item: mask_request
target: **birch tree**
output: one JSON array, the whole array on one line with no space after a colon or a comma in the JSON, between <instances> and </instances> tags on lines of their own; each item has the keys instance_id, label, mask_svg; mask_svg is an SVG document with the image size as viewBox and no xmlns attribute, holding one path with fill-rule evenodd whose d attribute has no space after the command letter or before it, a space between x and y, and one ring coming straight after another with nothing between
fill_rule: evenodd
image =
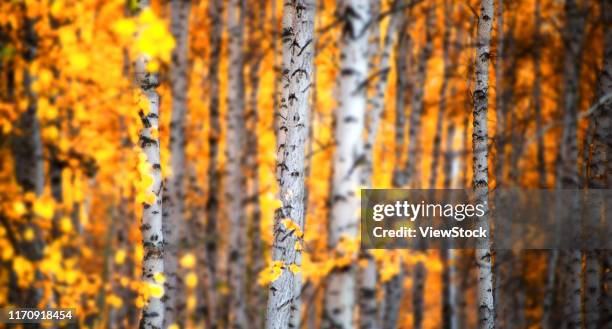
<instances>
[{"instance_id":1,"label":"birch tree","mask_svg":"<svg viewBox=\"0 0 612 329\"><path fill-rule=\"evenodd\" d=\"M217 272L218 224L218 218L219 202L217 192L220 188L220 173L218 167L219 145L221 131L220 124L220 102L219 98L220 88L219 75L223 30L223 0L210 0L208 7L208 14L211 19L209 39L210 45L210 57L208 77L209 93L208 108L209 126L208 145L209 143L207 172L208 182L208 190L205 207L206 216L205 233L205 250L207 289L206 288L208 319L208 327L217 328L218 314L217 305L218 301L217 290Z\"/></svg>"},{"instance_id":2,"label":"birch tree","mask_svg":"<svg viewBox=\"0 0 612 329\"><path fill-rule=\"evenodd\" d=\"M584 13L574 0L565 0L564 7L566 20L563 35L565 47L565 56L563 66L563 111L564 115L562 141L559 152L560 157L557 181L557 187L567 189L579 189L578 153L577 136L577 117L579 102L579 93L580 69L584 28ZM582 286L582 253L578 250L571 250L564 253L563 258L564 272L565 270L564 318L570 328L580 328L582 324L581 300ZM573 206L574 211L577 217L580 213L576 207L577 199Z\"/></svg>"},{"instance_id":3,"label":"birch tree","mask_svg":"<svg viewBox=\"0 0 612 329\"><path fill-rule=\"evenodd\" d=\"M414 89L411 102L412 111L411 112L408 133L408 141L407 160L405 172L406 182L407 186L413 188L420 185L420 174L416 168L421 150L420 149L420 143L418 139L420 135L422 118L425 107L424 99L425 91L425 86L427 79L427 63L431 56L433 47L433 30L435 22L435 7L433 3L426 9L425 26L425 42L421 51L413 87ZM424 289L427 269L423 261L418 261L415 265L413 275L413 289L412 293L414 328L418 329L422 328L424 316ZM426 246L422 245L423 253ZM418 243L424 244L424 240Z\"/></svg>"},{"instance_id":4,"label":"birch tree","mask_svg":"<svg viewBox=\"0 0 612 329\"><path fill-rule=\"evenodd\" d=\"M170 138L169 145L171 158L170 163L172 174L167 181L167 189L168 195L164 213L167 213L167 219L164 223L164 234L166 245L164 260L166 297L164 302L166 311L165 316L165 326L176 324L183 326L185 316L181 316L181 311L184 307L184 294L178 272L178 259L180 251L181 240L184 236L184 224L183 211L185 190L184 186L185 164L185 123L187 112L187 97L188 79L187 75L188 63L188 44L189 22L190 0L174 0L170 2L171 20L171 32L176 41L176 45L173 51L170 72L172 99L172 110L170 128Z\"/></svg>"},{"instance_id":5,"label":"birch tree","mask_svg":"<svg viewBox=\"0 0 612 329\"><path fill-rule=\"evenodd\" d=\"M441 250L441 255L443 266L442 282L443 286L442 291L442 314L443 328L450 329L455 329L459 328L459 324L457 274L457 261L456 252L450 245ZM456 131L455 125L452 121L447 124L446 133L446 141L444 157L444 189L456 188L457 180L459 158L455 153L453 146Z\"/></svg>"},{"instance_id":6,"label":"birch tree","mask_svg":"<svg viewBox=\"0 0 612 329\"><path fill-rule=\"evenodd\" d=\"M589 188L610 188L612 185L612 162L610 159L612 152L612 102L609 98L602 106L595 116L595 123L593 143L591 154L589 174L590 172ZM612 22L612 6L609 1L602 1L602 11L604 14L604 26L607 26L604 38L604 61L602 73L600 79L600 95L610 95L612 92L612 31L609 27ZM603 251L604 269L602 281L605 288L603 291L602 300L602 327L608 327L612 326L612 251ZM606 213L612 211L610 208L604 209Z\"/></svg>"},{"instance_id":7,"label":"birch tree","mask_svg":"<svg viewBox=\"0 0 612 329\"><path fill-rule=\"evenodd\" d=\"M488 106L489 73L490 53L490 43L493 17L494 13L494 0L481 0L478 23L475 66L475 82L473 96L474 107L473 112L473 132L472 136L473 160L473 186L478 204L483 204L488 213L488 124L487 120ZM478 271L478 318L479 327L489 329L495 327L495 312L493 300L491 254L489 246L476 250L475 254ZM483 219L484 225L488 225L486 214Z\"/></svg>"},{"instance_id":8,"label":"birch tree","mask_svg":"<svg viewBox=\"0 0 612 329\"><path fill-rule=\"evenodd\" d=\"M537 137L537 165L539 176L539 182L540 188L545 188L547 184L546 169L544 154L544 141L543 134L539 133L542 129L542 95L541 85L542 81L541 62L541 50L542 36L541 27L542 23L541 10L541 5L540 0L535 0L535 8L533 44L534 44L533 55L534 78L533 89L533 104Z\"/></svg>"},{"instance_id":9,"label":"birch tree","mask_svg":"<svg viewBox=\"0 0 612 329\"><path fill-rule=\"evenodd\" d=\"M446 95L451 74L451 57L450 50L452 27L452 17L454 5L451 1L444 0L444 29L442 41L443 74L442 78L442 82L439 93L439 103L435 134L432 154L431 173L429 185L433 190L436 186L439 163L444 116L445 116L447 102Z\"/></svg>"},{"instance_id":10,"label":"birch tree","mask_svg":"<svg viewBox=\"0 0 612 329\"><path fill-rule=\"evenodd\" d=\"M408 144L407 157L405 171L406 184L410 187L418 186L418 182L420 173L417 172L416 167L419 157L420 145L418 139L420 135L422 117L424 110L424 106L425 84L427 80L427 63L431 56L433 45L433 32L435 21L435 5L430 3L430 7L426 8L425 29L425 42L420 53L415 74L414 82L411 86L414 88L411 101L411 110L408 132Z\"/></svg>"},{"instance_id":11,"label":"birch tree","mask_svg":"<svg viewBox=\"0 0 612 329\"><path fill-rule=\"evenodd\" d=\"M408 8L407 12L402 12L403 17L398 33L398 39L395 57L395 64L397 72L396 77L395 122L395 129L394 133L395 145L395 158L394 170L392 178L392 183L394 187L400 187L404 185L406 180L402 160L402 155L405 144L405 114L406 96L410 96L412 91L412 82L411 72L413 61L412 51L413 41L411 37L410 32L413 23L412 8ZM384 284L384 298L381 308L381 327L387 329L396 328L399 315L399 310L404 291L401 284L405 276L405 269L400 258L400 271Z\"/></svg>"},{"instance_id":12,"label":"birch tree","mask_svg":"<svg viewBox=\"0 0 612 329\"><path fill-rule=\"evenodd\" d=\"M390 63L391 52L395 37L394 36L398 27L401 23L403 10L399 10L399 1L394 1L391 10L393 10L386 30L382 49L378 50L378 37L373 37L376 44L375 48L370 42L370 61L375 63L369 66L371 70L377 70L377 78L374 88L374 94L369 103L371 107L368 113L366 124L367 137L365 143L365 148L366 164L363 171L362 185L371 186L371 178L373 171L373 161L374 153L373 146L376 139L380 121L384 107L384 101L386 88L388 80L388 74L391 68ZM377 274L376 262L370 254L366 252L362 252L360 257L367 261L366 267L361 271L359 284L360 286L359 303L360 311L360 328L377 328L377 305L376 296ZM375 56L380 58L378 62L372 60ZM374 3L378 4L378 1L373 1L372 8L374 8ZM373 33L379 33L376 29ZM375 13L379 11L372 11Z\"/></svg>"},{"instance_id":13,"label":"birch tree","mask_svg":"<svg viewBox=\"0 0 612 329\"><path fill-rule=\"evenodd\" d=\"M585 312L585 328L591 328L608 327L612 325L612 276L611 272L612 264L612 251L607 250L599 252L591 251L587 253L585 272L586 277ZM594 113L592 119L593 133L592 140L589 150L582 151L589 153L587 179L588 187L594 189L604 189L612 187L612 170L610 158L612 151L612 101L607 100ZM604 59L601 73L599 78L598 99L612 95L612 31L609 27L612 22L612 4L608 1L601 1L602 22L605 30L604 35ZM604 215L610 211L609 207L604 206L606 201L599 199ZM599 263L600 254L604 265L602 270Z\"/></svg>"},{"instance_id":14,"label":"birch tree","mask_svg":"<svg viewBox=\"0 0 612 329\"><path fill-rule=\"evenodd\" d=\"M246 146L247 150L244 162L247 167L248 177L249 227L249 276L255 276L265 268L265 258L260 256L264 253L264 243L261 237L261 212L259 198L260 191L258 151L258 132L259 116L258 99L260 88L260 66L265 55L259 44L261 38L265 30L266 9L266 0L260 0L254 3L259 6L249 12L248 26L249 30L248 46L250 55L248 79L251 87L248 98L248 111L246 115ZM250 323L258 328L264 326L265 315L260 308L266 303L265 292L254 280L247 283L249 300L248 311Z\"/></svg>"},{"instance_id":15,"label":"birch tree","mask_svg":"<svg viewBox=\"0 0 612 329\"><path fill-rule=\"evenodd\" d=\"M246 7L246 0L231 0L228 5L229 59L228 78L227 145L226 155L227 159L227 177L226 198L230 228L229 243L229 255L228 276L229 284L232 288L229 297L229 326L235 328L247 328L245 266L246 228L245 215L243 207L245 198L243 188L246 184L241 164L245 147L244 133L245 129L244 116L244 83L243 70L244 64L243 47L244 14Z\"/></svg>"},{"instance_id":16,"label":"birch tree","mask_svg":"<svg viewBox=\"0 0 612 329\"><path fill-rule=\"evenodd\" d=\"M144 98L137 104L144 104L144 108L140 108L139 113L143 127L140 132L139 143L144 156L147 169L144 175L149 175L152 183L145 193L151 198L143 203L142 223L141 229L143 248L142 279L152 293L148 294L143 307L139 327L147 329L163 328L165 313L163 299L163 287L159 281L159 275L164 273L164 241L162 225L162 182L161 171L159 133L160 97L156 89L159 83L156 73L146 71L148 59L145 55L140 55L137 59L135 65L135 79L140 89L139 97ZM140 0L139 5L139 10L145 10L149 5L147 0Z\"/></svg>"},{"instance_id":17,"label":"birch tree","mask_svg":"<svg viewBox=\"0 0 612 329\"><path fill-rule=\"evenodd\" d=\"M305 151L310 111L310 90L312 86L312 66L314 51L314 24L315 0L299 0L285 3L283 10L282 56L282 86L280 98L277 162L276 174L280 189L279 191L282 207L276 211L273 253L273 262L282 268L280 276L270 284L266 321L266 328L300 328L301 256L304 226L305 166Z\"/></svg>"},{"instance_id":18,"label":"birch tree","mask_svg":"<svg viewBox=\"0 0 612 329\"><path fill-rule=\"evenodd\" d=\"M338 82L338 108L335 113L336 125L334 135L336 143L336 151L333 158L332 199L328 244L331 249L336 249L342 239L357 239L359 215L356 211L359 207L358 189L362 167L365 160L362 137L366 103L366 97L364 85L367 78L368 52L368 25L370 21L369 0L343 0L338 5L338 12L342 22L342 31L340 41L340 74ZM328 278L324 301L323 328L353 328L353 312L355 304L355 271L352 265L334 268Z\"/></svg>"}]
</instances>

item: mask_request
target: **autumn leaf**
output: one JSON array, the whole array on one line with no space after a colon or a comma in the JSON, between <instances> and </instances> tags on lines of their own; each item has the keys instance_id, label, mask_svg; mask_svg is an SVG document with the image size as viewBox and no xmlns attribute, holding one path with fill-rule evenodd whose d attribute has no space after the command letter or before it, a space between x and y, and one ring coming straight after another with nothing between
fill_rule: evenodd
<instances>
[{"instance_id":1,"label":"autumn leaf","mask_svg":"<svg viewBox=\"0 0 612 329\"><path fill-rule=\"evenodd\" d=\"M195 266L196 260L195 256L191 253L184 254L181 258L179 262L181 267L189 269L193 268Z\"/></svg>"}]
</instances>

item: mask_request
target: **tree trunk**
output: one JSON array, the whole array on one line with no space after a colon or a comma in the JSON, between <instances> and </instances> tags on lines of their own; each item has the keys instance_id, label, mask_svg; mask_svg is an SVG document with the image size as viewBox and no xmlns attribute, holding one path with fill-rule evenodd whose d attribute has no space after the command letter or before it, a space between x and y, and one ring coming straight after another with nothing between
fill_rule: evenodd
<instances>
[{"instance_id":1,"label":"tree trunk","mask_svg":"<svg viewBox=\"0 0 612 329\"><path fill-rule=\"evenodd\" d=\"M415 169L418 162L419 164L420 145L418 139L420 136L422 115L425 109L424 96L427 77L427 62L431 56L433 44L433 36L432 32L435 24L435 6L432 4L427 10L425 26L426 40L420 55L415 81L413 85L415 89L412 98L412 107L409 130L406 172L406 185L411 188L420 187L420 170ZM423 262L419 261L415 266L413 276L413 306L414 320L413 327L416 329L422 328L424 316L424 287L427 274L427 270ZM427 243L424 239L421 243ZM423 249L421 252L427 252Z\"/></svg>"},{"instance_id":2,"label":"tree trunk","mask_svg":"<svg viewBox=\"0 0 612 329\"><path fill-rule=\"evenodd\" d=\"M37 197L43 194L45 180L43 147L40 123L37 116L37 102L38 98L31 85L36 79L28 67L35 61L38 50L38 38L35 28L35 20L27 15L28 8L23 4L24 17L23 28L23 40L24 48L21 55L24 61L22 81L23 95L10 95L24 98L28 104L15 123L15 132L11 137L11 151L13 158L16 180L23 193L34 193ZM32 201L28 201L24 220L17 226L20 233L30 230L34 231L34 238L30 241L21 238L16 247L17 251L21 253L31 262L40 260L43 256L44 243L38 226L33 222L34 214ZM32 287L22 288L15 284L10 286L9 299L12 303L24 307L37 307L43 296L43 289ZM40 279L42 274L39 269L36 269L35 278ZM11 272L10 281L15 273Z\"/></svg>"},{"instance_id":3,"label":"tree trunk","mask_svg":"<svg viewBox=\"0 0 612 329\"><path fill-rule=\"evenodd\" d=\"M560 158L557 182L559 188L568 189L576 189L580 187L578 165L577 126L577 116L579 104L579 89L581 57L584 29L584 14L574 0L565 0L566 23L564 31L565 50L563 91L564 99L564 125L562 139L560 146ZM565 290L564 320L567 324L567 328L581 328L582 324L581 300L582 288L582 253L578 250L571 250L564 253L562 258L566 275ZM572 212L578 214L581 212L577 208L577 200L570 206L576 211Z\"/></svg>"},{"instance_id":4,"label":"tree trunk","mask_svg":"<svg viewBox=\"0 0 612 329\"><path fill-rule=\"evenodd\" d=\"M370 69L377 73L377 79L374 88L374 94L369 103L371 106L367 116L366 125L367 138L365 144L366 158L367 162L364 167L362 185L371 185L371 178L373 171L373 155L374 157L373 147L375 142L380 121L384 108L385 93L388 80L388 74L391 69L390 62L391 52L394 41L394 36L398 27L402 25L402 12L399 8L399 1L395 0L392 7L393 13L390 18L385 35L383 47L380 52L378 66L370 65ZM371 56L378 51L370 51Z\"/></svg>"},{"instance_id":5,"label":"tree trunk","mask_svg":"<svg viewBox=\"0 0 612 329\"><path fill-rule=\"evenodd\" d=\"M597 251L587 251L585 254L585 278L584 309L585 315L584 313L585 329L595 329L600 328L600 321L599 317L600 313L599 305L600 307L601 289L601 270L599 254Z\"/></svg>"},{"instance_id":6,"label":"tree trunk","mask_svg":"<svg viewBox=\"0 0 612 329\"><path fill-rule=\"evenodd\" d=\"M612 100L608 99L598 110L593 113L593 135L589 161L588 178L588 187L601 189L610 188L612 185L612 176L610 155L612 151ZM602 71L599 80L598 98L604 97L612 93L612 31L609 27L612 20L612 4L608 1L602 1L603 25L605 27L604 44L604 61Z\"/></svg>"},{"instance_id":7,"label":"tree trunk","mask_svg":"<svg viewBox=\"0 0 612 329\"><path fill-rule=\"evenodd\" d=\"M171 31L177 46L173 49L170 73L172 100L172 110L170 128L170 162L172 174L167 180L167 193L165 211L167 218L164 222L164 232L166 247L164 255L165 283L166 294L165 305L165 327L174 324L184 327L184 316L183 312L185 305L183 288L179 276L178 260L180 252L181 241L184 237L184 222L183 213L184 201L185 147L185 124L187 112L188 66L188 43L190 0L174 0L170 2L171 16Z\"/></svg>"},{"instance_id":8,"label":"tree trunk","mask_svg":"<svg viewBox=\"0 0 612 329\"><path fill-rule=\"evenodd\" d=\"M252 32L249 35L249 49L251 60L249 64L249 81L251 86L248 101L248 112L246 116L247 151L245 161L249 177L248 191L249 209L249 243L249 277L255 278L265 267L264 251L263 242L261 238L261 212L259 198L260 193L258 151L258 130L259 118L258 99L260 87L260 65L265 55L259 45L259 40L265 29L266 9L266 0L258 0L259 7L249 11L249 21L248 25ZM249 300L248 310L250 323L256 327L263 327L265 322L265 315L262 309L262 305L266 304L266 297L265 290L260 287L255 280L251 280L247 283ZM254 32L259 30L261 34Z\"/></svg>"},{"instance_id":9,"label":"tree trunk","mask_svg":"<svg viewBox=\"0 0 612 329\"><path fill-rule=\"evenodd\" d=\"M153 182L145 192L150 199L143 203L143 215L141 229L144 253L142 265L142 279L151 291L164 288L156 279L158 275L164 273L163 255L165 247L162 226L162 185L159 134L159 113L160 97L156 90L159 82L156 72L147 72L146 67L148 60L143 54L137 59L135 66L135 75L136 81L140 87L140 97L144 97L146 102L138 102L147 104L148 108L140 108L139 113L143 126L139 138L139 143L143 153L146 157L145 162L148 168L140 175L149 175ZM155 294L150 294L144 304L139 327L149 329L162 328L165 314L163 297ZM139 9L142 10L149 6L148 1L139 1Z\"/></svg>"},{"instance_id":10,"label":"tree trunk","mask_svg":"<svg viewBox=\"0 0 612 329\"><path fill-rule=\"evenodd\" d=\"M604 267L600 266L597 252L587 252L586 279L585 328L612 327L612 274L611 270L612 260L612 251L604 250L600 252ZM606 189L612 187L612 174L610 156L612 152L612 101L608 100L594 113L592 122L593 130L592 142L589 153L587 177L588 187L595 189ZM604 29L604 60L599 82L598 99L612 93L612 31L609 27L612 22L612 4L608 1L601 1L601 10ZM611 210L605 206L605 200L600 201L604 215Z\"/></svg>"},{"instance_id":11,"label":"tree trunk","mask_svg":"<svg viewBox=\"0 0 612 329\"><path fill-rule=\"evenodd\" d=\"M403 289L401 289L405 276L405 272L402 259L399 259L400 265L399 273L393 276L385 285L385 309L383 315L383 329L396 329L398 326L399 311L401 307L401 303L403 296Z\"/></svg>"},{"instance_id":12,"label":"tree trunk","mask_svg":"<svg viewBox=\"0 0 612 329\"><path fill-rule=\"evenodd\" d=\"M441 256L443 265L442 282L443 287L442 290L442 328L447 329L455 329L459 328L458 308L457 268L456 264L458 260L456 256L457 251L449 245L445 249L441 250ZM449 189L456 188L457 181L458 165L457 161L461 160L457 157L453 149L453 145L455 133L455 125L452 121L447 124L444 164L444 188Z\"/></svg>"},{"instance_id":13,"label":"tree trunk","mask_svg":"<svg viewBox=\"0 0 612 329\"><path fill-rule=\"evenodd\" d=\"M405 144L405 125L406 117L405 110L406 96L407 92L412 92L411 70L412 64L412 40L409 32L412 21L410 8L407 16L403 21L398 32L398 39L395 62L397 72L396 77L395 119L395 129L394 133L395 141L395 151L396 165L393 174L392 182L393 186L400 187L404 185L406 180L403 168L400 164Z\"/></svg>"},{"instance_id":14,"label":"tree trunk","mask_svg":"<svg viewBox=\"0 0 612 329\"><path fill-rule=\"evenodd\" d=\"M534 33L533 40L534 44L533 55L534 79L533 88L533 102L537 139L537 165L539 176L539 187L544 189L547 185L546 167L544 153L544 140L542 132L542 99L541 80L542 76L541 67L541 42L542 44L541 31L542 20L541 13L541 7L540 0L535 0L535 12Z\"/></svg>"},{"instance_id":15,"label":"tree trunk","mask_svg":"<svg viewBox=\"0 0 612 329\"><path fill-rule=\"evenodd\" d=\"M218 219L219 203L217 191L221 189L220 176L218 165L219 146L221 130L220 126L219 99L220 87L219 74L223 29L223 0L210 0L208 8L208 14L211 19L209 40L210 44L210 57L208 77L209 91L209 102L208 106L209 116L209 133L208 140L209 148L208 157L209 161L207 170L208 188L205 210L206 215L205 234L205 254L207 278L206 293L208 316L207 324L209 328L218 328L218 318L217 271L217 254L219 234L218 229Z\"/></svg>"},{"instance_id":16,"label":"tree trunk","mask_svg":"<svg viewBox=\"0 0 612 329\"><path fill-rule=\"evenodd\" d=\"M414 89L411 102L412 111L411 112L408 133L408 146L405 173L406 185L413 188L420 185L420 176L420 170L415 169L419 162L420 146L418 139L420 135L422 117L425 105L424 103L425 85L427 78L427 63L432 54L433 40L433 32L435 21L435 5L431 4L427 9L425 27L426 39L420 54L417 70L415 74L415 79L412 85Z\"/></svg>"},{"instance_id":17,"label":"tree trunk","mask_svg":"<svg viewBox=\"0 0 612 329\"><path fill-rule=\"evenodd\" d=\"M331 249L336 249L342 239L357 239L359 219L355 211L359 206L358 189L365 157L362 135L363 131L366 102L365 84L367 80L368 25L370 21L370 10L368 0L346 0L339 3L338 12L343 21L343 25L339 48L341 52L340 59L339 95L338 99L339 107L336 111L336 125L335 132L336 150L333 161L332 196L331 216L329 228L328 244ZM323 328L353 328L353 313L355 306L355 266L335 267L328 277L324 303ZM343 253L339 249L334 252Z\"/></svg>"},{"instance_id":18,"label":"tree trunk","mask_svg":"<svg viewBox=\"0 0 612 329\"><path fill-rule=\"evenodd\" d=\"M310 112L310 90L312 82L312 66L314 51L314 24L315 2L311 0L301 0L284 6L283 17L283 80L284 82L280 99L279 146L277 154L277 179L280 187L279 196L283 206L276 211L273 251L273 262L280 262L281 272L280 277L270 284L266 321L266 329L300 328L301 253L303 242L304 219L305 165L305 150L307 135L307 129Z\"/></svg>"},{"instance_id":19,"label":"tree trunk","mask_svg":"<svg viewBox=\"0 0 612 329\"><path fill-rule=\"evenodd\" d=\"M373 162L374 152L373 148L376 138L379 124L384 108L384 101L387 82L390 69L390 58L395 32L400 24L402 12L397 7L400 1L394 1L392 8L393 13L388 24L384 40L384 44L379 56L378 66L374 65L370 65L370 70L378 69L378 78L374 88L374 94L370 102L371 108L368 113L367 128L367 137L365 145L366 164L363 171L362 185L371 186L371 179L373 171ZM376 289L377 281L377 270L376 263L372 256L367 252L362 252L359 257L367 262L365 268L361 269L359 285L360 287L359 302L360 312L360 328L378 328L377 313ZM377 48L370 51L370 61L373 62L372 58L379 53ZM374 15L380 11L374 9L374 4L379 2L375 0L372 7ZM378 45L378 37L373 37L377 45Z\"/></svg>"},{"instance_id":20,"label":"tree trunk","mask_svg":"<svg viewBox=\"0 0 612 329\"><path fill-rule=\"evenodd\" d=\"M473 114L473 186L478 203L484 205L488 214L488 186L489 182L488 171L488 123L487 119L488 107L489 72L491 31L494 14L494 0L481 0L481 4L478 25L475 66L475 86L473 94L474 107ZM491 250L487 247L476 250L475 254L478 271L478 318L479 327L489 329L495 327L495 312L493 300L493 293L491 261ZM483 226L487 227L488 215L483 218Z\"/></svg>"},{"instance_id":21,"label":"tree trunk","mask_svg":"<svg viewBox=\"0 0 612 329\"><path fill-rule=\"evenodd\" d=\"M441 150L441 144L443 125L447 102L446 95L451 73L451 67L450 48L452 28L452 16L454 4L450 1L444 0L444 31L442 43L443 53L443 76L439 94L439 104L433 148L429 187L432 189L435 188L438 176L439 161Z\"/></svg>"},{"instance_id":22,"label":"tree trunk","mask_svg":"<svg viewBox=\"0 0 612 329\"><path fill-rule=\"evenodd\" d=\"M227 145L226 155L227 159L227 181L226 194L227 210L230 228L229 238L228 283L231 288L229 296L229 319L228 326L235 328L248 328L246 309L246 290L245 267L246 237L246 217L244 211L244 205L245 197L244 193L245 179L241 163L245 149L244 96L244 83L243 70L244 64L243 47L244 14L246 6L246 0L233 0L228 3L229 62L228 77Z\"/></svg>"}]
</instances>

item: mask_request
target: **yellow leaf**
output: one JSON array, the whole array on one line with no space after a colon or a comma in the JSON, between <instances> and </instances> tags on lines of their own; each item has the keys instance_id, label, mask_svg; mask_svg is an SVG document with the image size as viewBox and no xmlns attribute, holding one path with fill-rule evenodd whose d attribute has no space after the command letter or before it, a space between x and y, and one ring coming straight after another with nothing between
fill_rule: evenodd
<instances>
[{"instance_id":1,"label":"yellow leaf","mask_svg":"<svg viewBox=\"0 0 612 329\"><path fill-rule=\"evenodd\" d=\"M283 261L273 261L266 269L262 270L259 274L258 283L261 285L265 285L275 281L282 275L282 270L284 266Z\"/></svg>"},{"instance_id":2,"label":"yellow leaf","mask_svg":"<svg viewBox=\"0 0 612 329\"><path fill-rule=\"evenodd\" d=\"M13 203L13 210L17 216L21 216L26 212L26 208L23 202L19 201Z\"/></svg>"},{"instance_id":3,"label":"yellow leaf","mask_svg":"<svg viewBox=\"0 0 612 329\"><path fill-rule=\"evenodd\" d=\"M34 238L34 232L31 228L27 228L24 233L24 239L27 241L32 241Z\"/></svg>"},{"instance_id":4,"label":"yellow leaf","mask_svg":"<svg viewBox=\"0 0 612 329\"><path fill-rule=\"evenodd\" d=\"M114 23L112 27L115 33L116 33L123 37L129 37L133 35L136 31L137 29L136 25L134 21L130 19L120 19Z\"/></svg>"},{"instance_id":5,"label":"yellow leaf","mask_svg":"<svg viewBox=\"0 0 612 329\"><path fill-rule=\"evenodd\" d=\"M72 68L77 71L82 71L86 70L89 66L89 58L86 54L80 53L76 52L78 53L72 53L69 58L69 62Z\"/></svg>"},{"instance_id":6,"label":"yellow leaf","mask_svg":"<svg viewBox=\"0 0 612 329\"><path fill-rule=\"evenodd\" d=\"M196 287L198 279L197 280L197 275L193 272L189 272L185 277L184 281L187 288L192 288Z\"/></svg>"},{"instance_id":7,"label":"yellow leaf","mask_svg":"<svg viewBox=\"0 0 612 329\"><path fill-rule=\"evenodd\" d=\"M46 201L39 199L34 202L34 212L39 216L45 219L50 220L53 216L54 210L54 206L52 201Z\"/></svg>"},{"instance_id":8,"label":"yellow leaf","mask_svg":"<svg viewBox=\"0 0 612 329\"><path fill-rule=\"evenodd\" d=\"M114 258L116 264L120 265L124 263L126 258L126 253L124 249L120 249L116 252L115 256L115 260Z\"/></svg>"},{"instance_id":9,"label":"yellow leaf","mask_svg":"<svg viewBox=\"0 0 612 329\"><path fill-rule=\"evenodd\" d=\"M14 253L14 252L13 248L9 245L5 245L7 246L2 247L2 260L8 260L13 257Z\"/></svg>"},{"instance_id":10,"label":"yellow leaf","mask_svg":"<svg viewBox=\"0 0 612 329\"><path fill-rule=\"evenodd\" d=\"M71 231L72 231L73 226L72 225L72 221L67 217L62 217L62 218L60 221L60 228L62 232L67 233Z\"/></svg>"},{"instance_id":11,"label":"yellow leaf","mask_svg":"<svg viewBox=\"0 0 612 329\"><path fill-rule=\"evenodd\" d=\"M281 222L289 231L293 231L295 235L295 236L300 237L304 236L303 235L302 231L299 225L293 221L289 218L286 218L281 221Z\"/></svg>"},{"instance_id":12,"label":"yellow leaf","mask_svg":"<svg viewBox=\"0 0 612 329\"><path fill-rule=\"evenodd\" d=\"M163 297L164 293L164 288L162 285L154 283L149 282L147 287L150 295L151 296L155 298L159 298Z\"/></svg>"},{"instance_id":13,"label":"yellow leaf","mask_svg":"<svg viewBox=\"0 0 612 329\"><path fill-rule=\"evenodd\" d=\"M294 274L296 274L300 272L301 271L300 267L296 264L290 264L288 267L290 271Z\"/></svg>"},{"instance_id":14,"label":"yellow leaf","mask_svg":"<svg viewBox=\"0 0 612 329\"><path fill-rule=\"evenodd\" d=\"M180 262L180 266L185 268L189 269L193 268L196 262L196 259L194 255L190 253L188 253L181 257Z\"/></svg>"},{"instance_id":15,"label":"yellow leaf","mask_svg":"<svg viewBox=\"0 0 612 329\"><path fill-rule=\"evenodd\" d=\"M169 325L167 329L180 329L180 326L178 324L174 323L170 325Z\"/></svg>"},{"instance_id":16,"label":"yellow leaf","mask_svg":"<svg viewBox=\"0 0 612 329\"><path fill-rule=\"evenodd\" d=\"M192 311L196 308L197 304L197 298L193 295L192 295L187 298L186 305L187 310Z\"/></svg>"},{"instance_id":17,"label":"yellow leaf","mask_svg":"<svg viewBox=\"0 0 612 329\"><path fill-rule=\"evenodd\" d=\"M155 282L162 284L166 281L165 276L162 272L156 272L153 277Z\"/></svg>"}]
</instances>

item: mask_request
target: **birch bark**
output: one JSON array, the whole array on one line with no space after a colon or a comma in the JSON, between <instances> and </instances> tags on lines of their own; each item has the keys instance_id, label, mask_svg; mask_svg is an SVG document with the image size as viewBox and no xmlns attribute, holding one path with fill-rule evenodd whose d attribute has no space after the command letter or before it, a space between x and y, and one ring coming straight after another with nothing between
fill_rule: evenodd
<instances>
[{"instance_id":1,"label":"birch bark","mask_svg":"<svg viewBox=\"0 0 612 329\"><path fill-rule=\"evenodd\" d=\"M135 65L135 79L140 88L140 96L147 100L138 104L146 104L147 108L140 108L139 113L143 126L139 138L139 144L146 158L146 163L150 166L149 174L153 182L145 192L153 197L150 203L143 203L143 213L141 229L144 253L142 265L142 279L150 288L164 289L155 279L157 275L164 273L163 257L165 249L162 225L162 183L160 157L160 145L158 137L160 108L160 98L156 89L159 84L157 74L151 72L147 72L146 67L148 60L143 54L137 58ZM163 300L163 296L150 294L145 302L142 311L139 328L154 329L163 327L165 312ZM139 2L139 11L149 7L149 1L143 0Z\"/></svg>"},{"instance_id":2,"label":"birch bark","mask_svg":"<svg viewBox=\"0 0 612 329\"><path fill-rule=\"evenodd\" d=\"M494 14L494 0L481 0L478 24L475 65L475 83L473 95L474 108L473 113L473 133L472 137L473 157L473 186L478 203L483 204L488 212L488 186L489 182L488 171L488 123L487 119L488 107L489 74L490 52L490 44L492 25ZM493 300L493 293L491 261L491 250L487 247L476 250L475 254L478 271L478 301L479 327L489 329L495 327L495 312ZM484 225L487 226L488 216L485 215L483 219Z\"/></svg>"},{"instance_id":3,"label":"birch bark","mask_svg":"<svg viewBox=\"0 0 612 329\"><path fill-rule=\"evenodd\" d=\"M365 156L363 148L363 133L366 102L365 83L367 78L368 54L368 25L370 21L369 0L344 0L339 3L338 12L343 22L339 48L340 48L339 105L335 115L336 125L335 132L336 150L333 162L332 195L332 203L328 242L330 248L334 250L343 239L356 239L358 232L358 215L355 210L359 208L358 188ZM334 268L328 277L324 303L323 328L353 328L353 311L355 307L355 268L350 265L340 268Z\"/></svg>"},{"instance_id":4,"label":"birch bark","mask_svg":"<svg viewBox=\"0 0 612 329\"><path fill-rule=\"evenodd\" d=\"M305 167L305 152L308 122L310 114L310 90L312 86L312 70L314 50L314 26L315 0L299 0L285 3L283 10L282 57L282 91L281 91L278 128L279 146L277 154L277 179L279 184L282 207L276 211L273 251L273 261L281 263L282 272L279 278L270 284L266 321L266 329L300 328L300 306L301 276L300 272L304 225Z\"/></svg>"}]
</instances>

